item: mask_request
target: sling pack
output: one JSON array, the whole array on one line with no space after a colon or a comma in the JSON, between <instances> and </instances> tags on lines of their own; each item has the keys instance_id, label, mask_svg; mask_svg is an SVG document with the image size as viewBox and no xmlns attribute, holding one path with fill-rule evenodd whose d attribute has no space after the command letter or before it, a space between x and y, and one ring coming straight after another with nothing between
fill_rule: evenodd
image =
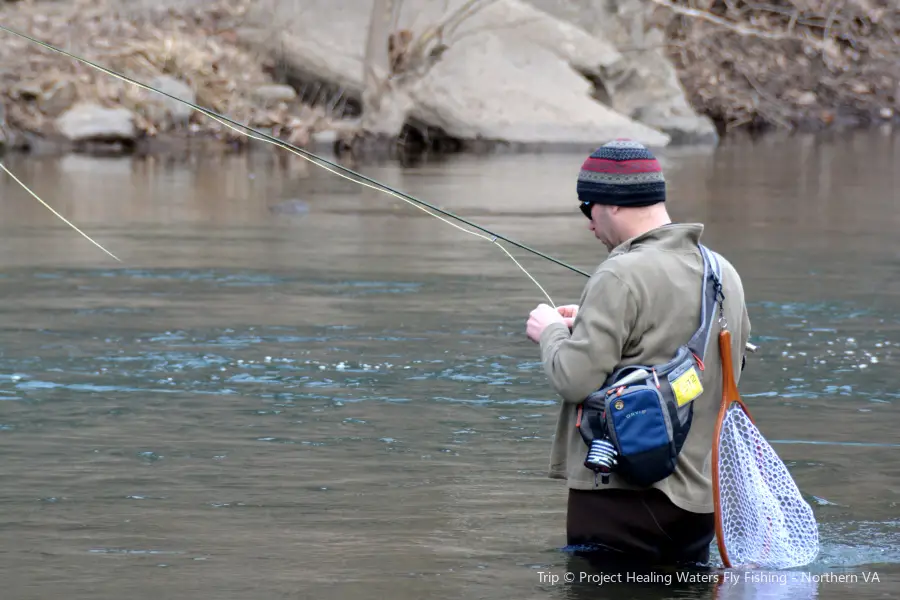
<instances>
[{"instance_id":1,"label":"sling pack","mask_svg":"<svg viewBox=\"0 0 900 600\"><path fill-rule=\"evenodd\" d=\"M587 397L580 406L577 427L589 450L584 464L607 483L611 472L638 486L648 486L670 475L675 469L678 456L690 430L693 414L693 401L703 393L703 359L712 331L718 305L720 318L724 312L720 265L714 252L700 245L704 266L701 319L700 327L686 344L679 347L673 359L664 365L631 365L614 370L601 388Z\"/></svg>"}]
</instances>

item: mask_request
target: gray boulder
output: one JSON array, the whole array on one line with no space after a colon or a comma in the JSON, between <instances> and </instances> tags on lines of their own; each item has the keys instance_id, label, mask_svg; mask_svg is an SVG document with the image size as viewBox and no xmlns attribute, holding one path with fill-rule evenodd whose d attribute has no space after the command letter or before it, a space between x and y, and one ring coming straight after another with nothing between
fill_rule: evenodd
<instances>
[{"instance_id":1,"label":"gray boulder","mask_svg":"<svg viewBox=\"0 0 900 600\"><path fill-rule=\"evenodd\" d=\"M641 0L525 0L530 4L580 28L589 34L607 39L621 51L617 60L598 65L597 74L603 88L600 93L613 109L638 121L667 133L675 143L717 143L718 135L712 120L696 113L688 101L686 92L680 81L675 67L665 54L662 27L673 14L652 3Z\"/></svg>"},{"instance_id":2,"label":"gray boulder","mask_svg":"<svg viewBox=\"0 0 900 600\"><path fill-rule=\"evenodd\" d=\"M74 82L68 79L64 79L55 81L44 89L38 98L38 105L41 111L46 115L51 117L55 117L61 114L75 103L77 99L77 91Z\"/></svg>"},{"instance_id":3,"label":"gray boulder","mask_svg":"<svg viewBox=\"0 0 900 600\"><path fill-rule=\"evenodd\" d=\"M194 111L191 107L166 96L152 92L150 92L152 101L157 106L163 111L152 111L151 118L156 122L161 124L186 125ZM196 94L187 83L166 75L162 75L153 79L150 85L159 90L180 99L196 104Z\"/></svg>"},{"instance_id":4,"label":"gray boulder","mask_svg":"<svg viewBox=\"0 0 900 600\"><path fill-rule=\"evenodd\" d=\"M55 127L61 135L73 142L93 141L106 142L131 142L136 138L137 132L134 123L134 115L128 110L124 108L106 108L95 103L83 102L75 105L66 111L55 120Z\"/></svg>"},{"instance_id":5,"label":"gray boulder","mask_svg":"<svg viewBox=\"0 0 900 600\"><path fill-rule=\"evenodd\" d=\"M518 0L498 0L465 22L438 62L424 76L390 92L391 105L384 113L390 129L396 130L396 122L407 119L441 129L450 136L465 139L501 140L516 143L597 145L615 137L631 137L651 146L666 146L669 136L593 99L593 85L580 71L614 64L622 58L609 42ZM363 62L373 0L307 0L300 12L290 0L263 0L248 11L240 39L281 62L294 77L334 85L358 100L363 92ZM414 15L418 24L439 22L444 2L409 0L403 6L406 22ZM449 3L448 13L462 4L457 0Z\"/></svg>"},{"instance_id":6,"label":"gray boulder","mask_svg":"<svg viewBox=\"0 0 900 600\"><path fill-rule=\"evenodd\" d=\"M7 144L6 122L5 117L5 107L2 101L0 101L0 150Z\"/></svg>"},{"instance_id":7,"label":"gray boulder","mask_svg":"<svg viewBox=\"0 0 900 600\"><path fill-rule=\"evenodd\" d=\"M266 106L277 104L281 102L292 102L297 99L297 93L291 86L278 84L259 86L254 90L253 97L256 101Z\"/></svg>"}]
</instances>

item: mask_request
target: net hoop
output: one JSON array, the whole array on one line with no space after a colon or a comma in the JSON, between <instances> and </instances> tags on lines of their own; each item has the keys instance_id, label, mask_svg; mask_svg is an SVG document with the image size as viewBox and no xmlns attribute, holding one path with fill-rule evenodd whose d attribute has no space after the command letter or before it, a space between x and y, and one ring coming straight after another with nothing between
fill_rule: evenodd
<instances>
[{"instance_id":1,"label":"net hoop","mask_svg":"<svg viewBox=\"0 0 900 600\"><path fill-rule=\"evenodd\" d=\"M734 377L732 355L731 332L726 329L719 332L719 345L723 375L723 388L722 399L716 421L713 440L712 457L712 480L715 520L715 528L718 550L726 568L732 567L725 544L725 538L723 526L719 480L719 449L722 427L725 417L732 405L737 404L755 426L752 416L740 397Z\"/></svg>"},{"instance_id":2,"label":"net hoop","mask_svg":"<svg viewBox=\"0 0 900 600\"><path fill-rule=\"evenodd\" d=\"M716 420L711 459L715 533L721 558L726 568L739 566L778 569L795 567L811 563L819 553L819 534L813 509L803 497L786 466L767 442L740 397L735 378L731 333L724 329L718 334L723 371L722 400Z\"/></svg>"}]
</instances>

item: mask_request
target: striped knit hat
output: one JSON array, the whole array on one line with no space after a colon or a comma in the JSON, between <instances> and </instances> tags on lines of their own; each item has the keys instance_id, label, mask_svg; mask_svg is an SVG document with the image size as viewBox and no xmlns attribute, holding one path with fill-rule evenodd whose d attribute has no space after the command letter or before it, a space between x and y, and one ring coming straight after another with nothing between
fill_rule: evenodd
<instances>
[{"instance_id":1,"label":"striped knit hat","mask_svg":"<svg viewBox=\"0 0 900 600\"><path fill-rule=\"evenodd\" d=\"M578 197L581 202L581 210L590 218L590 208L592 203L633 207L646 206L665 201L666 187L664 176L660 164L648 149L636 141L625 139L618 139L601 147L592 153L583 164L578 177L577 186Z\"/></svg>"}]
</instances>

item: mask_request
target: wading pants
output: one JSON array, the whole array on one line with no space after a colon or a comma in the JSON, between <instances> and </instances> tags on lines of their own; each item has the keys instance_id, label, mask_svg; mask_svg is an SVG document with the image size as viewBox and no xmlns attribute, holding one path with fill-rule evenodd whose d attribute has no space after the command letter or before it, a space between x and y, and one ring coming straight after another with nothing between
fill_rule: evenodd
<instances>
[{"instance_id":1,"label":"wading pants","mask_svg":"<svg viewBox=\"0 0 900 600\"><path fill-rule=\"evenodd\" d=\"M715 535L714 513L690 513L676 506L658 489L637 491L616 489L595 491L569 489L567 512L567 541L570 546L587 546L578 553L588 552L596 559L609 559L614 562L634 562L646 564L667 565L709 562L709 546Z\"/></svg>"}]
</instances>

